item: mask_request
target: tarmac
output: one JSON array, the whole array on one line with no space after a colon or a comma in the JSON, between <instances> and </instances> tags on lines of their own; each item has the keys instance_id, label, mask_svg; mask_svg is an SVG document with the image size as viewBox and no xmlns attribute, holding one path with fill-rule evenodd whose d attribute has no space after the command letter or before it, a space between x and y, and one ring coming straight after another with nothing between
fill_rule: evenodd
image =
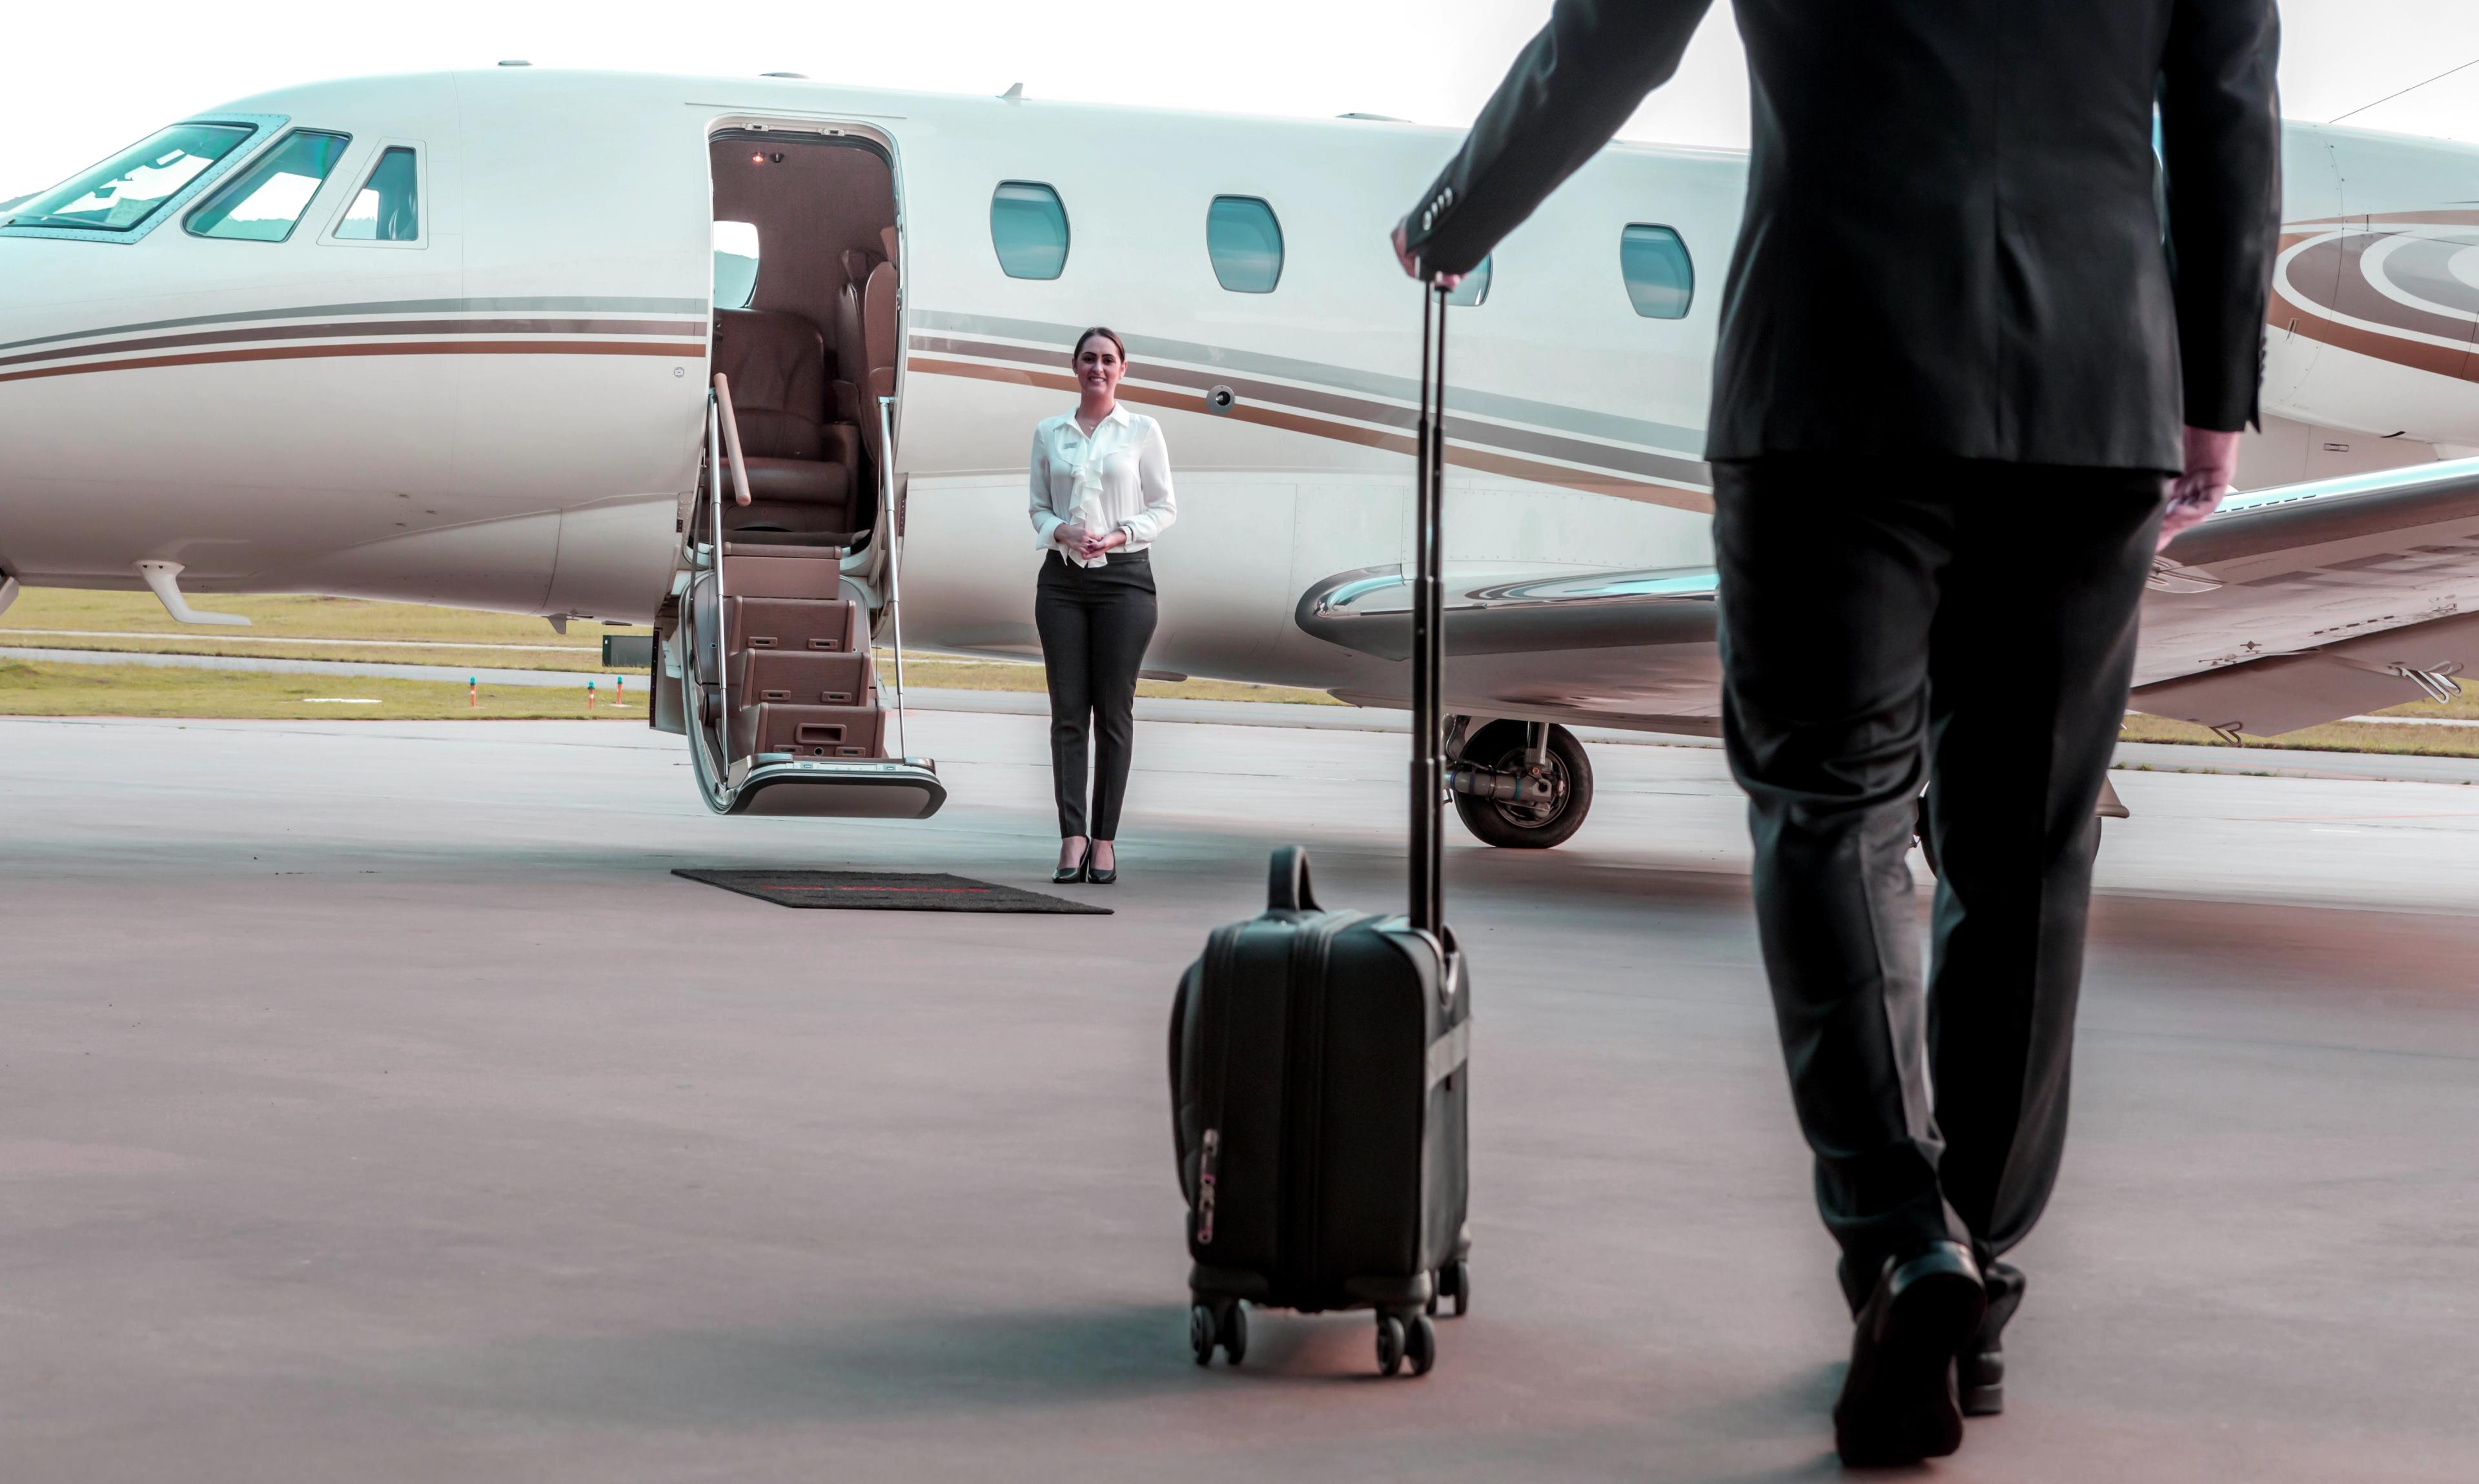
<instances>
[{"instance_id":1,"label":"tarmac","mask_svg":"<svg viewBox=\"0 0 2479 1484\"><path fill-rule=\"evenodd\" d=\"M1047 755L1037 715L921 709L908 725L955 793L927 823L715 820L696 801L679 741L624 724L0 720L0 887L10 929L0 997L0 1477L39 1481L1788 1480L1836 1477L1827 1418L1849 1341L1776 1049L1750 918L1742 806L1710 747L1596 746L1597 813L1560 851L1492 853L1450 831L1449 908L1475 964L1473 1300L1425 1379L1377 1379L1366 1317L1259 1315L1242 1368L1191 1364L1162 1048L1170 985L1211 927L1255 908L1270 846L1305 842L1328 903L1388 908L1400 897L1401 735L1223 711L1140 724L1120 884L1088 892L1112 917L794 911L672 877L678 865L918 868L1050 890ZM2018 1254L2032 1289L2008 1338L2008 1413L1973 1423L1961 1454L1905 1476L1973 1481L2468 1480L2479 1449L2479 1181L2470 1138L2479 1121L2479 763L2430 759L2415 779L2165 772L2207 750L2161 749L2113 776L2134 817L2108 826L2078 1047L2074 1139L2050 1214Z\"/></svg>"}]
</instances>

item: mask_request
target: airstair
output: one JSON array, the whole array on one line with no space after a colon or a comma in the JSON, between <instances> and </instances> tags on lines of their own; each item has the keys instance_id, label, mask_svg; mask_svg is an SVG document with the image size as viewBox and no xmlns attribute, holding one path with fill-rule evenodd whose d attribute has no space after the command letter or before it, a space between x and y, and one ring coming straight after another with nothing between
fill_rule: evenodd
<instances>
[{"instance_id":1,"label":"airstair","mask_svg":"<svg viewBox=\"0 0 2479 1484\"><path fill-rule=\"evenodd\" d=\"M905 745L899 517L891 467L892 397L879 397L874 509L867 530L823 534L731 529L727 511L753 502L728 376L717 371L709 395L703 477L683 534L681 566L658 621L654 726L686 734L697 784L709 807L719 814L924 818L936 812L947 797L933 761L909 755ZM881 637L892 644L894 706L883 705L873 647Z\"/></svg>"}]
</instances>

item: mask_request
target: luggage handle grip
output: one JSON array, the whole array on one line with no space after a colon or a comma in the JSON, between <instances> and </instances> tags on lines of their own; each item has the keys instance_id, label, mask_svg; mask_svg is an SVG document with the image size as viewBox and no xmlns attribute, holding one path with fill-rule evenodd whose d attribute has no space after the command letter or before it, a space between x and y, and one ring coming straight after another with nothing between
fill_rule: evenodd
<instances>
[{"instance_id":1,"label":"luggage handle grip","mask_svg":"<svg viewBox=\"0 0 2479 1484\"><path fill-rule=\"evenodd\" d=\"M1283 846L1273 852L1269 864L1268 890L1268 910L1320 911L1314 897L1310 878L1307 853L1303 846Z\"/></svg>"}]
</instances>

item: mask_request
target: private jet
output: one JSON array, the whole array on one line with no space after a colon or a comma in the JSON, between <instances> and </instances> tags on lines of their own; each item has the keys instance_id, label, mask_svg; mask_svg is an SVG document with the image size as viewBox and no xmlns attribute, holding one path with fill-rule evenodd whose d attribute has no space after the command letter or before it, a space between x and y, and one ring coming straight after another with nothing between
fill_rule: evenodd
<instances>
[{"instance_id":1,"label":"private jet","mask_svg":"<svg viewBox=\"0 0 2479 1484\"><path fill-rule=\"evenodd\" d=\"M1460 136L1386 118L1272 119L823 86L790 73L737 80L563 71L511 63L481 70L318 83L195 114L0 215L0 604L24 585L152 590L176 619L218 622L191 601L233 592L316 593L654 627L652 726L683 735L704 803L722 814L926 816L946 798L933 760L907 755L876 656L913 654L1035 656L1025 462L1032 425L1071 399L1070 340L1086 323L1118 327L1134 363L1120 395L1163 420L1175 463L1181 521L1155 556L1163 598L1149 671L1315 688L1362 706L1406 703L1412 435L1420 304L1387 250L1387 232ZM1719 716L1704 418L1720 294L1746 186L1742 152L1612 144L1456 291L1448 437L1446 692L1454 804L1470 832L1493 846L1555 846L1582 825L1594 789L1577 725L1712 735ZM2163 553L2150 585L2134 707L2261 736L2457 689L2479 635L2479 148L2296 122L2286 129L2285 230L2269 315L2263 431L2248 440L2239 497Z\"/></svg>"}]
</instances>

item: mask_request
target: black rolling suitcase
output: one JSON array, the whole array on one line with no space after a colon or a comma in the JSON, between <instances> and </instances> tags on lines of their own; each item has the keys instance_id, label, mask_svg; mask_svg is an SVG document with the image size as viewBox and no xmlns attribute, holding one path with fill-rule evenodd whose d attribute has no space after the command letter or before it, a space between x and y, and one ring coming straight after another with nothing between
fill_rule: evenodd
<instances>
[{"instance_id":1,"label":"black rolling suitcase","mask_svg":"<svg viewBox=\"0 0 2479 1484\"><path fill-rule=\"evenodd\" d=\"M1302 1311L1374 1310L1380 1370L1426 1373L1435 1358L1433 1317L1445 1299L1459 1316L1469 1306L1468 1149L1470 980L1442 917L1440 811L1443 793L1440 590L1444 299L1432 289L1424 311L1414 622L1411 910L1401 917L1319 909L1313 898L1304 850L1290 846L1273 854L1266 912L1217 931L1180 983L1170 1022L1169 1058L1181 1185L1188 1199L1192 1348L1202 1366L1218 1345L1235 1365L1246 1352L1246 1305Z\"/></svg>"}]
</instances>

